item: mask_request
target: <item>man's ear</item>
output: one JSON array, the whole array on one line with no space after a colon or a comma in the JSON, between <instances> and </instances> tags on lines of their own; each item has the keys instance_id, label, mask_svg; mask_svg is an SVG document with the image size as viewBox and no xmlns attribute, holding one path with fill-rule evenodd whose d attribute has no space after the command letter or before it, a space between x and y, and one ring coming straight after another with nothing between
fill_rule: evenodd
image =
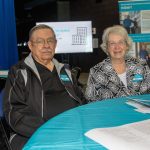
<instances>
[{"instance_id":1,"label":"man's ear","mask_svg":"<svg viewBox=\"0 0 150 150\"><path fill-rule=\"evenodd\" d=\"M31 41L27 41L29 42L27 43L30 50L31 52L32 48L32 44Z\"/></svg>"},{"instance_id":2,"label":"man's ear","mask_svg":"<svg viewBox=\"0 0 150 150\"><path fill-rule=\"evenodd\" d=\"M57 45L57 39L55 43L55 49Z\"/></svg>"}]
</instances>

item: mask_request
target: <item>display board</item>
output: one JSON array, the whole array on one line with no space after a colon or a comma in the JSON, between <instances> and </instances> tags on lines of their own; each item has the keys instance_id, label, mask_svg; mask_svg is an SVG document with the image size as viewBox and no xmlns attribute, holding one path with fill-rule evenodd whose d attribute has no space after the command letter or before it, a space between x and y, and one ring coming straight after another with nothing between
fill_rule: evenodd
<instances>
[{"instance_id":1,"label":"display board","mask_svg":"<svg viewBox=\"0 0 150 150\"><path fill-rule=\"evenodd\" d=\"M140 57L148 60L148 56L150 59L150 0L131 0L129 1L119 1L119 6L120 20L120 24L124 26L127 30L129 34L129 36L133 39L134 43L133 47L133 51L130 52L131 55L136 57Z\"/></svg>"},{"instance_id":2,"label":"display board","mask_svg":"<svg viewBox=\"0 0 150 150\"><path fill-rule=\"evenodd\" d=\"M92 22L90 21L74 21L70 22L39 22L35 24L45 24L53 28L56 34L57 42L56 53L86 53L93 52L92 43Z\"/></svg>"}]
</instances>

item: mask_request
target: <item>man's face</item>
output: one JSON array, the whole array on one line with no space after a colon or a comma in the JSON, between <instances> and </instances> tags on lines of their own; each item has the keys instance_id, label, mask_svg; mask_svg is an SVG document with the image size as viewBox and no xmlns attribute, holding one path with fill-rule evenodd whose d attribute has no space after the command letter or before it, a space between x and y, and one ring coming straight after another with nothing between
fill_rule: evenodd
<instances>
[{"instance_id":1,"label":"man's face","mask_svg":"<svg viewBox=\"0 0 150 150\"><path fill-rule=\"evenodd\" d=\"M53 33L50 29L41 29L34 31L28 43L29 49L30 49L35 60L37 60L37 61L42 63L46 62L51 61L55 53L56 44L57 42Z\"/></svg>"}]
</instances>

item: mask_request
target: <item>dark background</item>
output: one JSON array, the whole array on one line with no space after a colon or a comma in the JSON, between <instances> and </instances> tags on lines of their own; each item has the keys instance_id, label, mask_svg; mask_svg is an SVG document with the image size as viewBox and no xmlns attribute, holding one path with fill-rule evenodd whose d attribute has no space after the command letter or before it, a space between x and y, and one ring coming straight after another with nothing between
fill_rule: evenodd
<instances>
[{"instance_id":1,"label":"dark background","mask_svg":"<svg viewBox=\"0 0 150 150\"><path fill-rule=\"evenodd\" d=\"M119 23L118 0L14 0L15 2L16 25L17 29L17 38L19 55L19 59L21 59L25 57L29 52L27 45L26 47L26 43L28 40L28 33L30 29L30 28L34 26L36 22L44 22L50 21L48 22L61 21L92 21L92 27L97 29L96 30L96 35L92 35L99 39L99 46L101 43L101 38L103 31L106 27L114 25ZM81 53L67 54L67 56L62 54L56 54L55 56L60 62L65 57L70 57L68 61L72 68L76 66L81 67L83 73L84 72L89 72L89 69L96 64L106 58L106 54L102 51L100 47L93 49L93 53ZM24 43L24 46L20 45Z\"/></svg>"}]
</instances>

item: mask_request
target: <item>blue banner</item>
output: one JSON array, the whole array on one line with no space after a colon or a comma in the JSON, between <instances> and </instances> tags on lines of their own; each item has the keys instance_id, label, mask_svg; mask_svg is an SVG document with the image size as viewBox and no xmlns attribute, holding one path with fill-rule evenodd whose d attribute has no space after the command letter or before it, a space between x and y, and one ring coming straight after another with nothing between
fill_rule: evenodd
<instances>
[{"instance_id":1,"label":"blue banner","mask_svg":"<svg viewBox=\"0 0 150 150\"><path fill-rule=\"evenodd\" d=\"M14 4L14 0L0 0L0 70L6 70L8 69L14 64L18 61L18 52L17 48L16 31L15 15Z\"/></svg>"},{"instance_id":2,"label":"blue banner","mask_svg":"<svg viewBox=\"0 0 150 150\"><path fill-rule=\"evenodd\" d=\"M133 11L148 10L150 10L150 0L143 0L139 1L119 1L119 8L120 12Z\"/></svg>"}]
</instances>

